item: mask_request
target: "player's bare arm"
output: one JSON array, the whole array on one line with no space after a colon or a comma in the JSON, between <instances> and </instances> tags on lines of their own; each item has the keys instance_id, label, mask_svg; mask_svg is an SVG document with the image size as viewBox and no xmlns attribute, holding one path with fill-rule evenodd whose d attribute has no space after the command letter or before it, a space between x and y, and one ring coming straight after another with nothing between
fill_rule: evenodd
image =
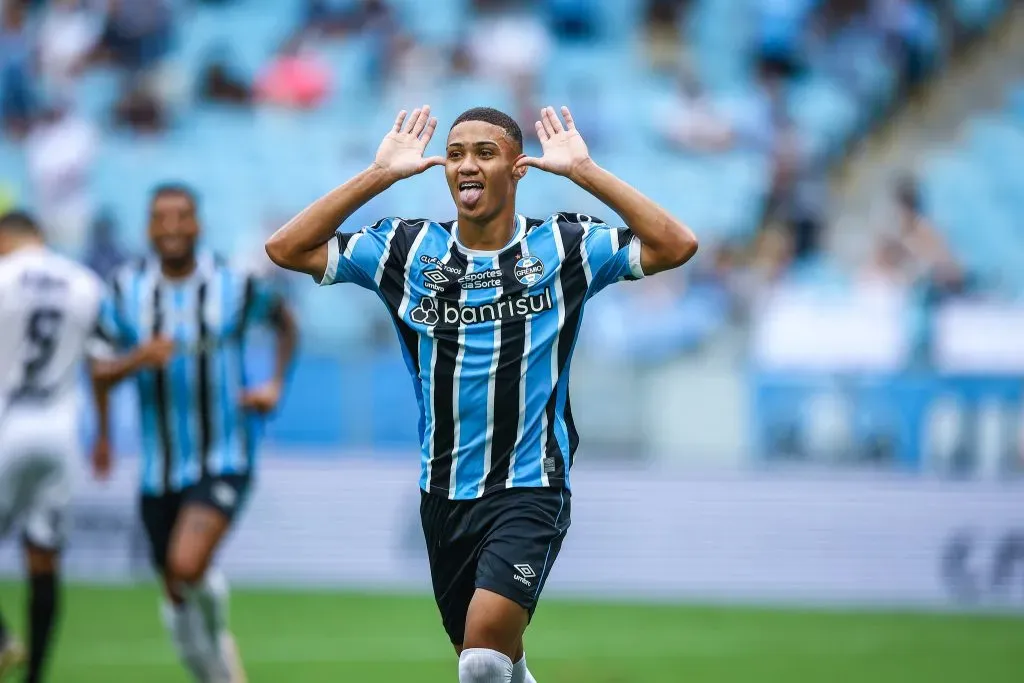
<instances>
[{"instance_id":1,"label":"player's bare arm","mask_svg":"<svg viewBox=\"0 0 1024 683\"><path fill-rule=\"evenodd\" d=\"M298 328L294 315L288 307L283 303L278 306L271 319L276 338L275 367L273 377L264 384L244 393L241 399L241 407L263 414L273 412L279 403L282 395L287 375L293 361L298 342Z\"/></svg>"},{"instance_id":2,"label":"player's bare arm","mask_svg":"<svg viewBox=\"0 0 1024 683\"><path fill-rule=\"evenodd\" d=\"M173 340L163 337L156 337L140 345L121 357L111 360L97 360L92 363L91 372L94 384L111 388L126 379L143 370L161 368L167 364L174 352L175 345Z\"/></svg>"},{"instance_id":3,"label":"player's bare arm","mask_svg":"<svg viewBox=\"0 0 1024 683\"><path fill-rule=\"evenodd\" d=\"M283 268L319 277L325 272L328 260L327 243L333 238L338 227L363 205L398 181L418 174L434 166L444 165L444 157L424 157L424 152L436 129L437 120L430 117L429 105L414 110L409 116L404 110L399 112L392 129L384 138L370 167L310 205L271 236L266 245L267 254L274 263Z\"/></svg>"},{"instance_id":4,"label":"player's bare arm","mask_svg":"<svg viewBox=\"0 0 1024 683\"><path fill-rule=\"evenodd\" d=\"M96 372L97 361L93 360L90 364L92 371L92 391L95 405L97 430L92 451L92 458L93 472L97 479L103 480L108 477L112 467L109 400L110 385L106 382L97 379Z\"/></svg>"},{"instance_id":5,"label":"player's bare arm","mask_svg":"<svg viewBox=\"0 0 1024 683\"><path fill-rule=\"evenodd\" d=\"M641 242L641 265L644 273L648 275L678 267L690 259L697 252L697 238L689 228L652 200L594 162L568 108L560 108L565 125L551 106L541 110L541 120L536 122L535 127L542 146L543 155L539 158L524 156L518 160L517 166L531 166L568 178L593 195L621 216L626 225Z\"/></svg>"}]
</instances>

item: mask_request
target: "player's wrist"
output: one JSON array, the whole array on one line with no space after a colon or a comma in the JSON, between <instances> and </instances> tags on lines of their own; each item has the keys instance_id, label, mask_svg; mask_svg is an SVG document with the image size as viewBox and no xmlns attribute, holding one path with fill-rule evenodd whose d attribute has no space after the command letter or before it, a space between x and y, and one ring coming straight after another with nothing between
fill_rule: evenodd
<instances>
[{"instance_id":1,"label":"player's wrist","mask_svg":"<svg viewBox=\"0 0 1024 683\"><path fill-rule=\"evenodd\" d=\"M592 158L588 156L574 164L567 175L569 179L577 183L581 183L585 182L587 178L593 175L599 168Z\"/></svg>"},{"instance_id":2,"label":"player's wrist","mask_svg":"<svg viewBox=\"0 0 1024 683\"><path fill-rule=\"evenodd\" d=\"M366 172L374 182L374 184L382 190L386 189L399 180L404 179L402 176L389 167L375 160L369 167Z\"/></svg>"}]
</instances>

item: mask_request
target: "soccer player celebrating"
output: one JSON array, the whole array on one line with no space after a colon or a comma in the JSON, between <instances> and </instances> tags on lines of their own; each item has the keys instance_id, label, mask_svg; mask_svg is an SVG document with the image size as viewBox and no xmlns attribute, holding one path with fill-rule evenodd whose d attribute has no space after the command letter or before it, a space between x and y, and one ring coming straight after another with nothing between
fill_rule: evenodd
<instances>
[{"instance_id":1,"label":"soccer player celebrating","mask_svg":"<svg viewBox=\"0 0 1024 683\"><path fill-rule=\"evenodd\" d=\"M40 682L58 609L58 563L64 535L75 467L80 458L79 431L80 404L78 370L86 357L109 352L98 329L103 284L94 273L47 248L39 225L26 213L12 212L0 217L0 536L5 536L17 524L22 530L29 580L29 656L24 680L28 683ZM0 678L24 659L23 649L0 620Z\"/></svg>"},{"instance_id":2,"label":"soccer player celebrating","mask_svg":"<svg viewBox=\"0 0 1024 683\"><path fill-rule=\"evenodd\" d=\"M570 523L569 472L577 442L568 395L569 367L586 300L608 285L680 266L696 252L697 240L688 228L632 187L598 166L591 158L568 109L543 109L536 128L544 153L539 159L523 156L521 130L509 116L489 108L472 109L459 116L449 132L446 157L422 157L438 123L426 108L400 113L369 168L309 206L270 238L266 251L278 266L312 275L322 285L348 281L378 292L395 322L421 411L422 473L421 515L435 594L445 628L460 655L459 678L462 683L533 682L526 666L522 638ZM353 212L394 183L442 164L459 218L451 223L390 218L353 232L338 228ZM563 212L538 221L515 213L516 187L531 167L568 177L623 217L627 228L613 228L593 217Z\"/></svg>"},{"instance_id":3,"label":"soccer player celebrating","mask_svg":"<svg viewBox=\"0 0 1024 683\"><path fill-rule=\"evenodd\" d=\"M108 388L134 374L141 408L143 458L141 512L156 569L162 575L167 599L163 609L165 621L183 663L200 683L236 683L245 680L234 642L227 628L227 584L211 566L213 557L248 495L254 470L260 416L276 408L298 336L292 313L262 282L196 247L200 235L195 194L182 185L157 187L150 203L149 236L156 255L122 268L114 276L104 322L108 334L127 354L94 367L94 378ZM276 373L267 384L252 389L247 381L244 364L245 343L254 324L267 322L277 334ZM101 432L94 455L94 466L103 473L111 467L106 394L101 399Z\"/></svg>"}]
</instances>

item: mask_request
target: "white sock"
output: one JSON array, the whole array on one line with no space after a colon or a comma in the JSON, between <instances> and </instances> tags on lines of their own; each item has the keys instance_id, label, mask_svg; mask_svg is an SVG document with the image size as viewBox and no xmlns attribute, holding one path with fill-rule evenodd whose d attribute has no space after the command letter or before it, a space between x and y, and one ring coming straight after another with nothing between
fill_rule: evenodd
<instances>
[{"instance_id":1,"label":"white sock","mask_svg":"<svg viewBox=\"0 0 1024 683\"><path fill-rule=\"evenodd\" d=\"M527 666L525 654L520 660L514 664L512 675L512 683L537 683L536 679L531 674Z\"/></svg>"},{"instance_id":2,"label":"white sock","mask_svg":"<svg viewBox=\"0 0 1024 683\"><path fill-rule=\"evenodd\" d=\"M171 636L172 641L182 663L190 672L197 683L213 683L208 668L212 654L211 645L207 637L202 615L196 605L186 602L177 606L165 600L161 609L163 621Z\"/></svg>"},{"instance_id":3,"label":"white sock","mask_svg":"<svg viewBox=\"0 0 1024 683\"><path fill-rule=\"evenodd\" d=\"M214 681L232 681L233 655L225 645L225 640L230 637L228 631L228 615L229 591L226 579L220 571L210 568L198 584L188 587L183 591L189 603L195 605L200 615L209 658L207 662L207 669L213 677Z\"/></svg>"},{"instance_id":4,"label":"white sock","mask_svg":"<svg viewBox=\"0 0 1024 683\"><path fill-rule=\"evenodd\" d=\"M478 648L464 650L461 654L459 664L459 683L512 683L513 666L511 659L505 655L493 650Z\"/></svg>"}]
</instances>

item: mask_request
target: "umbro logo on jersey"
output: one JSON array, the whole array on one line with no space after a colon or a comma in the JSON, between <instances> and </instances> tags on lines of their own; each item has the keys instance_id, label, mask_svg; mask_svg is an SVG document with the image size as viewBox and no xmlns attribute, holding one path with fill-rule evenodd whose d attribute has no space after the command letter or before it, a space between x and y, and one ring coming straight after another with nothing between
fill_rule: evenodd
<instances>
[{"instance_id":1,"label":"umbro logo on jersey","mask_svg":"<svg viewBox=\"0 0 1024 683\"><path fill-rule=\"evenodd\" d=\"M517 581L529 587L533 586L531 579L536 578L536 573L530 564L517 564L513 567L518 573L513 575L513 578Z\"/></svg>"},{"instance_id":2,"label":"umbro logo on jersey","mask_svg":"<svg viewBox=\"0 0 1024 683\"><path fill-rule=\"evenodd\" d=\"M429 326L442 325L452 327L498 321L519 319L552 310L554 306L550 289L546 289L542 292L529 296L511 295L495 302L473 306L464 306L452 301L431 297L423 297L417 306L408 313L412 323Z\"/></svg>"},{"instance_id":3,"label":"umbro logo on jersey","mask_svg":"<svg viewBox=\"0 0 1024 683\"><path fill-rule=\"evenodd\" d=\"M451 280L442 270L435 268L423 272L424 279L423 283L426 288L436 291L443 291L444 285L448 284Z\"/></svg>"}]
</instances>

